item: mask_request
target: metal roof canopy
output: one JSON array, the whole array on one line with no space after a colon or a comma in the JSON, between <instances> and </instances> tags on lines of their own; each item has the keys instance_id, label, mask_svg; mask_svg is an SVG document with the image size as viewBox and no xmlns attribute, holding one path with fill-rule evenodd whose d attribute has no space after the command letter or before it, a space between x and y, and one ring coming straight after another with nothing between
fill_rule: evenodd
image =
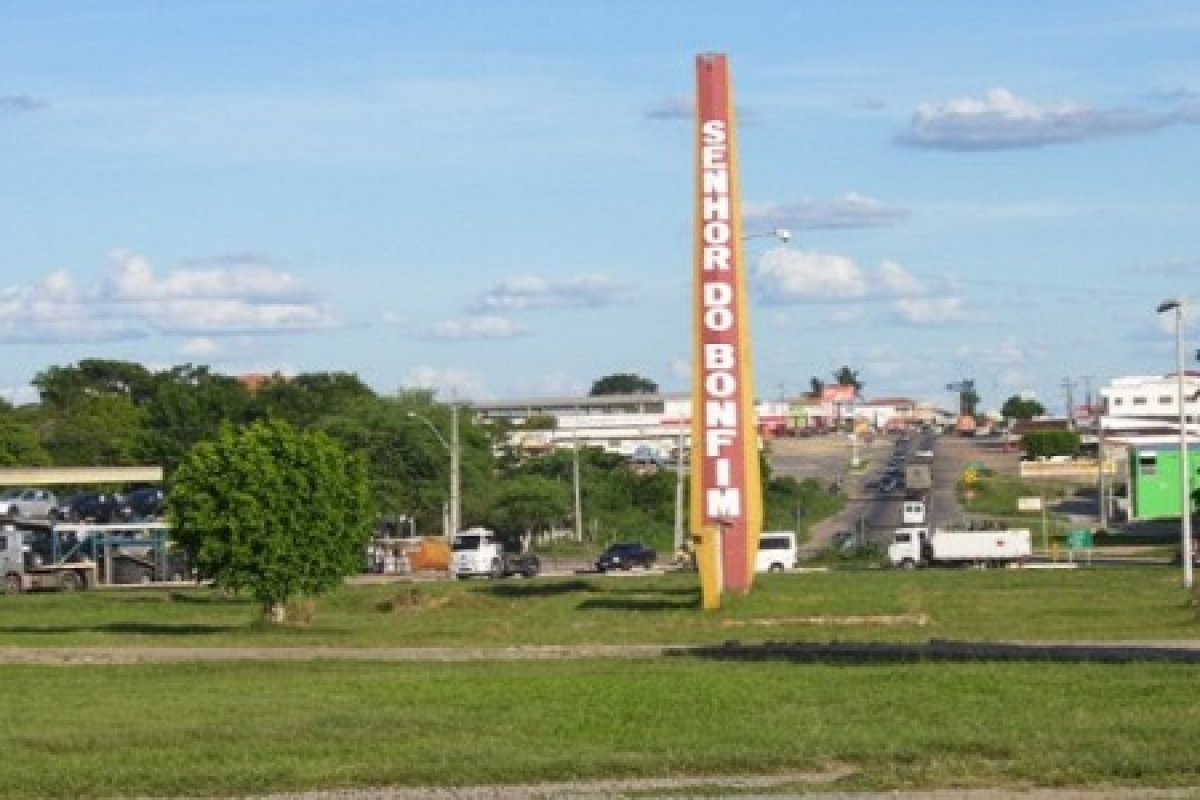
<instances>
[{"instance_id":1,"label":"metal roof canopy","mask_svg":"<svg viewBox=\"0 0 1200 800\"><path fill-rule=\"evenodd\" d=\"M134 466L132 467L32 467L0 468L0 486L34 486L96 484L146 482L161 483L165 477L162 466Z\"/></svg>"}]
</instances>

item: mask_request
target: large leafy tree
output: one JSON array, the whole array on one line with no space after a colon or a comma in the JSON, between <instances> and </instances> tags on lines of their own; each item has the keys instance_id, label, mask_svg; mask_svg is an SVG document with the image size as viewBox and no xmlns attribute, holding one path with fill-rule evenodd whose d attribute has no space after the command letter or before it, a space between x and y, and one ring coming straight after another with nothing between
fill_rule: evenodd
<instances>
[{"instance_id":1,"label":"large leafy tree","mask_svg":"<svg viewBox=\"0 0 1200 800\"><path fill-rule=\"evenodd\" d=\"M85 394L71 401L67 408L49 408L41 423L42 440L45 448L51 453L54 463L61 465L94 466L118 466L138 464L144 460L146 440L146 410L137 406L130 397L120 393L112 394Z\"/></svg>"},{"instance_id":2,"label":"large leafy tree","mask_svg":"<svg viewBox=\"0 0 1200 800\"><path fill-rule=\"evenodd\" d=\"M600 396L626 394L653 394L658 392L658 384L651 380L631 373L616 373L597 379L593 384L589 393L590 396Z\"/></svg>"},{"instance_id":3,"label":"large leafy tree","mask_svg":"<svg viewBox=\"0 0 1200 800\"><path fill-rule=\"evenodd\" d=\"M354 374L345 372L302 373L292 378L274 374L256 393L256 399L264 415L285 420L298 427L309 427L324 415L334 413L365 398L373 397L375 393Z\"/></svg>"},{"instance_id":4,"label":"large leafy tree","mask_svg":"<svg viewBox=\"0 0 1200 800\"><path fill-rule=\"evenodd\" d=\"M1029 420L1044 415L1046 411L1043 405L1034 398L1014 395L1005 401L1001 409L1002 414L1006 419Z\"/></svg>"},{"instance_id":5,"label":"large leafy tree","mask_svg":"<svg viewBox=\"0 0 1200 800\"><path fill-rule=\"evenodd\" d=\"M146 405L153 396L155 387L155 375L139 363L94 358L81 360L78 364L64 367L52 366L36 375L33 381L44 404L62 407L87 397L102 396L121 396L138 406Z\"/></svg>"},{"instance_id":6,"label":"large leafy tree","mask_svg":"<svg viewBox=\"0 0 1200 800\"><path fill-rule=\"evenodd\" d=\"M535 532L547 529L557 522L566 518L569 512L570 504L567 485L555 480L534 475L525 475L508 480L501 488L492 510L498 529L503 533L518 534L526 543Z\"/></svg>"},{"instance_id":7,"label":"large leafy tree","mask_svg":"<svg viewBox=\"0 0 1200 800\"><path fill-rule=\"evenodd\" d=\"M260 422L240 431L226 426L215 440L199 442L187 455L173 477L167 508L182 544L195 554L198 571L221 588L252 593L272 621L285 621L287 600L325 593L361 567L363 548L370 534L371 513L365 463L361 456L351 455L324 433L298 431L283 421Z\"/></svg>"},{"instance_id":8,"label":"large leafy tree","mask_svg":"<svg viewBox=\"0 0 1200 800\"><path fill-rule=\"evenodd\" d=\"M198 441L215 437L222 424L242 425L251 422L253 411L250 394L236 378L212 373L206 366L193 366L189 364L175 367L157 374L157 388L147 407L147 456L169 470L174 468L186 452Z\"/></svg>"},{"instance_id":9,"label":"large leafy tree","mask_svg":"<svg viewBox=\"0 0 1200 800\"><path fill-rule=\"evenodd\" d=\"M13 409L6 403L0 403L0 466L43 466L52 463L49 454L43 447L34 421L25 409Z\"/></svg>"}]
</instances>

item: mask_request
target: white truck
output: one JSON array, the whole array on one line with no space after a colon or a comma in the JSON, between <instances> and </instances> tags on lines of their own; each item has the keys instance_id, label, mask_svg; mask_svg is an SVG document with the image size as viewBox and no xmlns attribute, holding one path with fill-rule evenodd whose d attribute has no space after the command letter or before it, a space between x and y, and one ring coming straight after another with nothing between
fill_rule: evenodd
<instances>
[{"instance_id":1,"label":"white truck","mask_svg":"<svg viewBox=\"0 0 1200 800\"><path fill-rule=\"evenodd\" d=\"M1003 565L1022 561L1032 555L1030 530L1023 529L963 531L935 529L931 531L928 527L902 527L896 529L888 549L889 565L908 569L923 566Z\"/></svg>"},{"instance_id":2,"label":"white truck","mask_svg":"<svg viewBox=\"0 0 1200 800\"><path fill-rule=\"evenodd\" d=\"M756 572L780 572L796 567L798 553L795 533L791 531L763 531L760 536L758 549L756 557Z\"/></svg>"},{"instance_id":3,"label":"white truck","mask_svg":"<svg viewBox=\"0 0 1200 800\"><path fill-rule=\"evenodd\" d=\"M904 500L901 505L901 524L905 526L917 526L926 524L926 506L924 502L920 500Z\"/></svg>"},{"instance_id":4,"label":"white truck","mask_svg":"<svg viewBox=\"0 0 1200 800\"><path fill-rule=\"evenodd\" d=\"M537 555L530 553L507 553L501 540L490 528L474 527L455 534L452 542L449 568L450 576L459 580L475 576L498 578L515 575L526 577L536 577L540 570L540 560Z\"/></svg>"}]
</instances>

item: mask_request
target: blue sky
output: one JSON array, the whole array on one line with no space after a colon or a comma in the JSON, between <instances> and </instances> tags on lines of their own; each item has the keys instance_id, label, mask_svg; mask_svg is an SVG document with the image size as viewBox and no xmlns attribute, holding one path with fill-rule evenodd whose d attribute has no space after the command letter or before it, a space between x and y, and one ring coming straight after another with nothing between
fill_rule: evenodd
<instances>
[{"instance_id":1,"label":"blue sky","mask_svg":"<svg viewBox=\"0 0 1200 800\"><path fill-rule=\"evenodd\" d=\"M986 408L1026 391L1061 409L1064 379L1097 387L1112 375L1169 372L1173 363L1173 329L1153 311L1166 296L1200 297L1200 7L1188 2L440 2L275 0L0 2L0 332L7 399L27 401L36 371L90 357L134 360L155 368L191 362L224 372L349 370L383 393L420 385L475 401L585 391L597 376L635 371L673 391L687 388L689 367L694 56L710 50L729 54L740 117L739 143L746 231L791 228L790 244L748 241L757 386L761 396L798 393L844 363L860 371L868 395L906 395L950 406L947 382L974 377ZM1200 339L1197 313L1186 325L1190 341Z\"/></svg>"}]
</instances>

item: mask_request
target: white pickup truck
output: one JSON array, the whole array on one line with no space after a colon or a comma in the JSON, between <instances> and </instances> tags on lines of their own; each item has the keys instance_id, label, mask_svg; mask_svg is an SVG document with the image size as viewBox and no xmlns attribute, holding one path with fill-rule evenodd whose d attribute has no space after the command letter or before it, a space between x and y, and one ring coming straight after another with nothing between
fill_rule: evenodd
<instances>
[{"instance_id":1,"label":"white pickup truck","mask_svg":"<svg viewBox=\"0 0 1200 800\"><path fill-rule=\"evenodd\" d=\"M889 565L909 569L922 566L1002 565L1022 561L1032 555L1030 530L1026 529L959 531L935 529L931 532L928 527L902 527L896 529L888 549Z\"/></svg>"}]
</instances>

